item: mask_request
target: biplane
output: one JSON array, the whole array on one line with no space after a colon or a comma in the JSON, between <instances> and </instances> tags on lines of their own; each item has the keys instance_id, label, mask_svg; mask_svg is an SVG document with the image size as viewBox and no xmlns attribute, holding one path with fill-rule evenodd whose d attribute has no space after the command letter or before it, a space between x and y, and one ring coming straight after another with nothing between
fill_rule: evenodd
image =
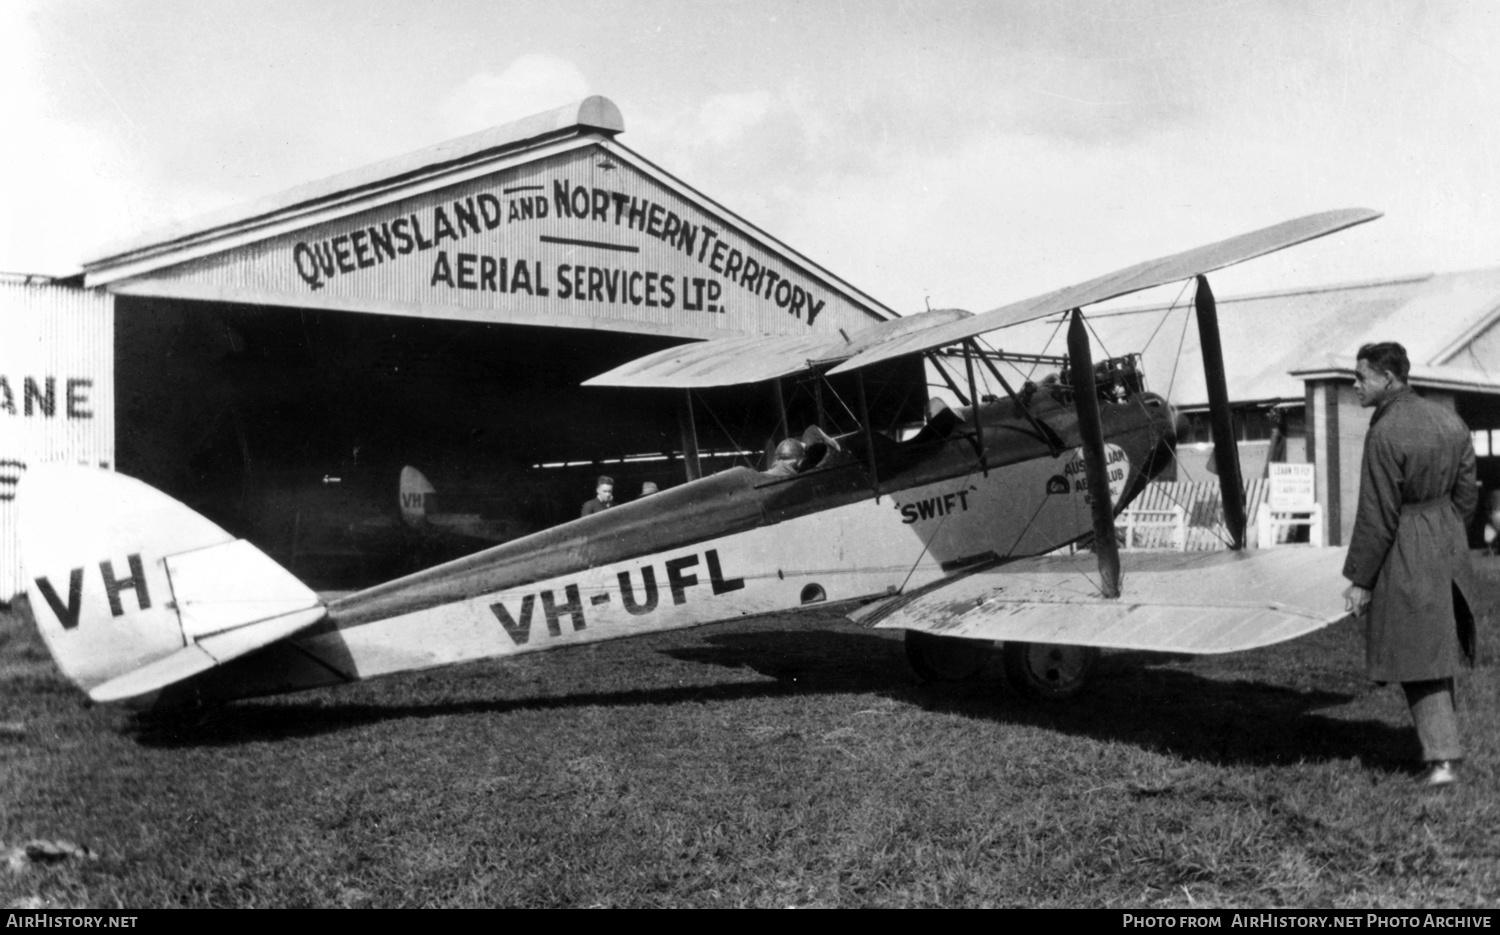
<instances>
[{"instance_id":1,"label":"biplane","mask_svg":"<svg viewBox=\"0 0 1500 935\"><path fill-rule=\"evenodd\" d=\"M1101 647L1202 654L1251 649L1306 634L1342 618L1340 549L1244 549L1245 510L1209 272L1375 219L1379 212L1351 209L1312 215L1145 263L983 314L941 309L888 321L855 334L732 337L663 350L591 379L592 385L689 389L851 374L860 390L848 409L867 416L854 432L805 426L801 462L788 474L736 467L362 591L326 601L258 550L138 480L77 467L37 467L22 481L21 541L36 624L62 672L96 701L144 705L231 699L333 685L399 672L570 646L806 607L841 605L863 626L904 630L909 659L924 678L962 678L974 673L999 642L1008 676L1023 692L1065 698L1084 686ZM1135 355L1094 361L1083 308L1143 289L1193 279L1230 548L1212 553L1118 553L1113 519L1173 458L1178 425L1169 401L1149 391ZM933 399L920 423L894 431L869 424L859 375L880 362L944 353L963 364L954 407ZM1032 360L1056 371L1015 389L977 344L982 335L1051 316L1067 326L1067 356ZM987 368L1005 391L981 395L975 368ZM1091 551L1058 555L1061 547L1088 541Z\"/></svg>"}]
</instances>

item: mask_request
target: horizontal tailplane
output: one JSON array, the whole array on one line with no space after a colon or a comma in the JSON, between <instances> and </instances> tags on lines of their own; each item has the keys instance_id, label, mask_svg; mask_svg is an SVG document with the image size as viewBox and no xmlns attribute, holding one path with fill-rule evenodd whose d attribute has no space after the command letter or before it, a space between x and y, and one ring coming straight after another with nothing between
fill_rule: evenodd
<instances>
[{"instance_id":1,"label":"horizontal tailplane","mask_svg":"<svg viewBox=\"0 0 1500 935\"><path fill-rule=\"evenodd\" d=\"M140 481L112 472L71 466L41 465L26 472L19 491L21 549L32 610L41 635L62 673L97 701L136 700L309 627L322 619L326 611L316 594L254 547Z\"/></svg>"}]
</instances>

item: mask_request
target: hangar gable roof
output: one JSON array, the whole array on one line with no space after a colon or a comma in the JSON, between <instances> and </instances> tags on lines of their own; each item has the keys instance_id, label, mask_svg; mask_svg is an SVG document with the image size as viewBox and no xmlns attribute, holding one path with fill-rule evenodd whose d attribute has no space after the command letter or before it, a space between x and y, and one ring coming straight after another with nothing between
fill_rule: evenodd
<instances>
[{"instance_id":1,"label":"hangar gable roof","mask_svg":"<svg viewBox=\"0 0 1500 935\"><path fill-rule=\"evenodd\" d=\"M612 102L597 98L286 192L261 202L193 221L119 248L85 265L85 284L129 294L479 321L653 333L692 338L728 334L787 334L852 332L895 316L890 310L613 139L624 124Z\"/></svg>"}]
</instances>

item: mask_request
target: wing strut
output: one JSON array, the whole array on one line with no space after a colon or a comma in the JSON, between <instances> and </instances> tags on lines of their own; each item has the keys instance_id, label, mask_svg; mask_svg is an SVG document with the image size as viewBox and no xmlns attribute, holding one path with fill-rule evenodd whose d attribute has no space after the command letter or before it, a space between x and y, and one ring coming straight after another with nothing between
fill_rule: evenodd
<instances>
[{"instance_id":1,"label":"wing strut","mask_svg":"<svg viewBox=\"0 0 1500 935\"><path fill-rule=\"evenodd\" d=\"M872 485L878 504L881 493L879 473L874 440L874 430L870 418L866 390L864 373L862 370L858 377L858 401L860 408L860 417L864 425L865 442Z\"/></svg>"},{"instance_id":2,"label":"wing strut","mask_svg":"<svg viewBox=\"0 0 1500 935\"><path fill-rule=\"evenodd\" d=\"M1200 274L1196 278L1195 304L1209 400L1215 463L1219 477L1225 523L1231 539L1231 548L1237 550L1245 547L1246 511L1237 444L1229 402L1225 369L1216 312L1216 302L1206 277Z\"/></svg>"},{"instance_id":3,"label":"wing strut","mask_svg":"<svg viewBox=\"0 0 1500 935\"><path fill-rule=\"evenodd\" d=\"M779 419L779 438L784 439L790 437L790 428L783 391L781 378L777 377L771 381L774 392L774 397Z\"/></svg>"},{"instance_id":4,"label":"wing strut","mask_svg":"<svg viewBox=\"0 0 1500 935\"><path fill-rule=\"evenodd\" d=\"M1058 434L1050 426L1036 418L1028 404L1021 400L1015 391L996 366L988 357L980 355L980 359L1000 384L1017 408L1047 445L1052 456L1057 457L1064 447ZM977 344L975 349L978 354Z\"/></svg>"},{"instance_id":5,"label":"wing strut","mask_svg":"<svg viewBox=\"0 0 1500 935\"><path fill-rule=\"evenodd\" d=\"M702 476L696 427L696 419L693 409L691 389L684 389L684 405L678 411L684 466L687 480L697 480Z\"/></svg>"},{"instance_id":6,"label":"wing strut","mask_svg":"<svg viewBox=\"0 0 1500 935\"><path fill-rule=\"evenodd\" d=\"M983 434L982 422L979 411L981 399L975 379L973 360L979 349L971 339L963 342L968 384L972 403L971 411L974 425L974 445L984 477L989 476Z\"/></svg>"},{"instance_id":7,"label":"wing strut","mask_svg":"<svg viewBox=\"0 0 1500 935\"><path fill-rule=\"evenodd\" d=\"M1072 312L1067 339L1076 409L1084 454L1088 493L1093 515L1094 543L1105 598L1117 598L1120 593L1120 562L1116 538L1098 399L1090 347L1081 309L1075 308Z\"/></svg>"},{"instance_id":8,"label":"wing strut","mask_svg":"<svg viewBox=\"0 0 1500 935\"><path fill-rule=\"evenodd\" d=\"M936 354L926 352L925 357L944 380L950 390L959 401L962 406L968 406L969 402L958 385L942 364Z\"/></svg>"}]
</instances>

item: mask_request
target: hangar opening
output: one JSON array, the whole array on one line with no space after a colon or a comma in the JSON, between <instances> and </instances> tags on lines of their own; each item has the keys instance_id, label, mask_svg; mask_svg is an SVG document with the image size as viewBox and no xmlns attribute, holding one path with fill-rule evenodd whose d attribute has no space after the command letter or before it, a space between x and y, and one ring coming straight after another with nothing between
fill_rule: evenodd
<instances>
[{"instance_id":1,"label":"hangar opening","mask_svg":"<svg viewBox=\"0 0 1500 935\"><path fill-rule=\"evenodd\" d=\"M662 336L129 296L119 298L115 343L119 470L163 489L232 532L254 541L295 572L333 585L387 577L483 547L487 537L423 535L422 528L400 521L402 498L420 497L427 514L477 516L495 542L574 519L602 473L614 478L618 500L634 499L648 480L661 489L738 464L760 468L778 440L815 423L833 432L854 428L858 391L850 378L702 391L614 390L581 386L584 379L679 341ZM920 368L898 366L869 377L871 415L892 427L921 417ZM406 468L416 468L434 487L431 493L398 490Z\"/></svg>"}]
</instances>

